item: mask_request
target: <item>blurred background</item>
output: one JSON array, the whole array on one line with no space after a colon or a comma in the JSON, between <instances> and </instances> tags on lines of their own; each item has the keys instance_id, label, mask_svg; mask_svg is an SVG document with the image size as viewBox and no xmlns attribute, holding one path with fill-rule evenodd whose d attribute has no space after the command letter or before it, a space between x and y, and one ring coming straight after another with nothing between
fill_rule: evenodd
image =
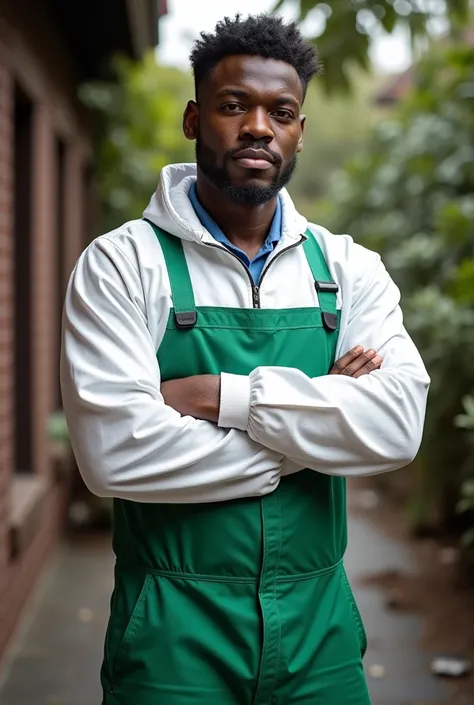
<instances>
[{"instance_id":1,"label":"blurred background","mask_svg":"<svg viewBox=\"0 0 474 705\"><path fill-rule=\"evenodd\" d=\"M406 326L421 350L432 379L424 442L416 462L403 471L350 484L350 541L347 563L369 636L366 668L374 705L473 705L474 697L474 513L474 6L469 0L285 0L222 0L218 4L182 0L87 0L75 4L52 0L0 0L0 705L92 705L100 702L98 678L111 586L110 503L92 497L82 485L70 448L61 407L58 373L61 310L68 277L79 254L94 237L140 215L157 184L160 169L167 163L193 160L192 145L181 136L181 112L194 91L187 60L193 39L226 15L273 11L300 22L305 35L317 43L325 71L308 91L305 146L290 191L303 215L337 233L350 233L356 241L379 252L401 291Z\"/></svg>"}]
</instances>

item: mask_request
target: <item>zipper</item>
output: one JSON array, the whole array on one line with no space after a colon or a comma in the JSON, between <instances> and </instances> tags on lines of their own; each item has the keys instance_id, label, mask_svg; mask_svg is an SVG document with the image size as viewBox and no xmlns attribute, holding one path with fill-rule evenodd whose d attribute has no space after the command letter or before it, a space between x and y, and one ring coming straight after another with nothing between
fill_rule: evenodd
<instances>
[{"instance_id":1,"label":"zipper","mask_svg":"<svg viewBox=\"0 0 474 705\"><path fill-rule=\"evenodd\" d=\"M226 252L239 262L246 272L250 282L252 290L253 308L260 308L259 292L259 288L255 284L250 270L240 258L231 251L224 247L225 246L216 245L209 243L202 243L206 246Z\"/></svg>"},{"instance_id":2,"label":"zipper","mask_svg":"<svg viewBox=\"0 0 474 705\"><path fill-rule=\"evenodd\" d=\"M250 270L240 258L232 252L223 246L211 244L212 243L202 243L206 246L225 251L239 262L246 272L250 282L252 291L252 301L254 309L261 309L260 296L260 290L262 281L268 270L275 260L279 258L283 254L288 251L297 247L303 243L306 237L302 236L299 241L285 248L278 252L268 265L263 270L260 279L259 285L255 284Z\"/></svg>"},{"instance_id":3,"label":"zipper","mask_svg":"<svg viewBox=\"0 0 474 705\"><path fill-rule=\"evenodd\" d=\"M253 307L256 308L260 308L260 293L259 286L253 284L252 289L252 293Z\"/></svg>"},{"instance_id":4,"label":"zipper","mask_svg":"<svg viewBox=\"0 0 474 705\"><path fill-rule=\"evenodd\" d=\"M261 288L261 284L263 279L271 265L283 254L288 251L297 247L305 241L305 237L301 236L299 241L279 251L275 256L268 264L268 265L264 267L261 276L259 285Z\"/></svg>"}]
</instances>

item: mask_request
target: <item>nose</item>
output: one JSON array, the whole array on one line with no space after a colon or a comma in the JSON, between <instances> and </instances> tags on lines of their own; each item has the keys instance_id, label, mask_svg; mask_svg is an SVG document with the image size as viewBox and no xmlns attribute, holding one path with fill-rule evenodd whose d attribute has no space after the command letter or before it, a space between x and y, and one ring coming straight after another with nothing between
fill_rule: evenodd
<instances>
[{"instance_id":1,"label":"nose","mask_svg":"<svg viewBox=\"0 0 474 705\"><path fill-rule=\"evenodd\" d=\"M264 141L269 144L274 139L274 135L268 114L266 110L262 108L254 108L253 110L249 110L245 113L245 117L241 125L239 136L241 140Z\"/></svg>"}]
</instances>

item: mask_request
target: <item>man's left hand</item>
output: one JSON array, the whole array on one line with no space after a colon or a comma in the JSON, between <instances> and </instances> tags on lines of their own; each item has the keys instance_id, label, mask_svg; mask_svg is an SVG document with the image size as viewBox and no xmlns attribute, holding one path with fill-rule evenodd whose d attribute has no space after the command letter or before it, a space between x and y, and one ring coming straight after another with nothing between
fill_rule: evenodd
<instances>
[{"instance_id":1,"label":"man's left hand","mask_svg":"<svg viewBox=\"0 0 474 705\"><path fill-rule=\"evenodd\" d=\"M170 406L184 416L190 416L197 419L207 420L217 424L219 415L220 395L220 375L198 375L164 382L161 386L161 392L166 405Z\"/></svg>"}]
</instances>

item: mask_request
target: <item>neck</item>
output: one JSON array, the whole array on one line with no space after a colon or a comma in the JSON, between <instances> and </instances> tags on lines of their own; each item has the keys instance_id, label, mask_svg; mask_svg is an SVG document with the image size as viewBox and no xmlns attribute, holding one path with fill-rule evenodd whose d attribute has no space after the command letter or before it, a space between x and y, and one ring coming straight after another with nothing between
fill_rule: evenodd
<instances>
[{"instance_id":1,"label":"neck","mask_svg":"<svg viewBox=\"0 0 474 705\"><path fill-rule=\"evenodd\" d=\"M202 205L225 234L231 243L238 247L251 256L255 255L264 243L270 229L277 205L277 197L261 205L255 206L249 206L235 203L222 197L221 192L198 171L196 188L198 198Z\"/></svg>"}]
</instances>

